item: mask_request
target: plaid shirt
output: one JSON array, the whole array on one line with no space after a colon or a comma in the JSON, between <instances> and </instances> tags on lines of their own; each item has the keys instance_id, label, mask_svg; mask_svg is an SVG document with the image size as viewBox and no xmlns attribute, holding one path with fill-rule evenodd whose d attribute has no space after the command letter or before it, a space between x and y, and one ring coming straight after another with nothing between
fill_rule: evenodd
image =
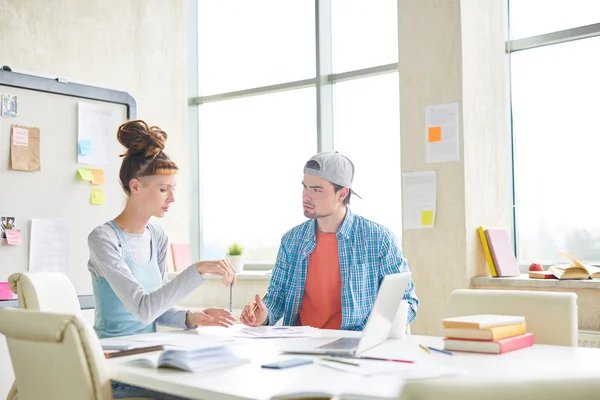
<instances>
[{"instance_id":1,"label":"plaid shirt","mask_svg":"<svg viewBox=\"0 0 600 400\"><path fill-rule=\"evenodd\" d=\"M387 228L352 213L348 207L346 216L336 235L338 240L342 287L341 295L342 311L342 321L340 329L347 330L363 330L375 300L381 281L385 275L409 271L408 265L402 254L396 238ZM263 300L268 310L268 325L275 325L283 315L283 325L294 325L298 317L304 292L309 257L316 247L315 220L309 220L286 233L283 237L266 296ZM415 318L418 302L415 292L414 283L410 280L404 296L409 303L408 324Z\"/></svg>"}]
</instances>

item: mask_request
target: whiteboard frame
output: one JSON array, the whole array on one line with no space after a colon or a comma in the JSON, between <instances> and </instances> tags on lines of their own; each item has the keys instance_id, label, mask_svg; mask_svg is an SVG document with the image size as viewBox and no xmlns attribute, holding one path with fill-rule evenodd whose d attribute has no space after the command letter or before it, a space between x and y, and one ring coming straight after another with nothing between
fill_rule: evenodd
<instances>
[{"instance_id":1,"label":"whiteboard frame","mask_svg":"<svg viewBox=\"0 0 600 400\"><path fill-rule=\"evenodd\" d=\"M70 82L61 78L47 78L38 76L19 73L11 71L9 67L3 66L0 70L0 86L4 86L41 92L78 98L107 102L126 106L127 119L132 120L137 118L137 103L133 96L129 93L105 88ZM79 302L82 310L90 309L94 309L94 302L93 295L78 295ZM18 300L0 300L0 308L18 306Z\"/></svg>"}]
</instances>

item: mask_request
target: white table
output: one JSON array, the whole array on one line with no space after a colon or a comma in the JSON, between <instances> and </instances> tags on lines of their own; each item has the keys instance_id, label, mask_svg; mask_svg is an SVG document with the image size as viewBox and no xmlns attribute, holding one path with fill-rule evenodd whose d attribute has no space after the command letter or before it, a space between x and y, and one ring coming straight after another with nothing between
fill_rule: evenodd
<instances>
[{"instance_id":1,"label":"white table","mask_svg":"<svg viewBox=\"0 0 600 400\"><path fill-rule=\"evenodd\" d=\"M107 360L111 379L146 388L195 399L242 399L265 400L278 394L294 392L324 392L333 394L354 393L367 393L378 397L397 398L404 384L402 380L390 375L363 377L314 364L280 370L261 369L261 364L296 357L277 353L283 341L293 341L306 339L243 339L242 350L253 362L230 369L193 374L164 368L154 369L127 365L127 361L139 356L122 357ZM591 376L600 378L600 349L539 345L500 355L469 354L456 352L451 356L438 353L427 353L420 348L419 344L443 348L442 338L411 335L404 339L391 340L369 351L364 355L408 359L425 364L431 362L455 368L461 375L437 379L494 380L503 381L529 379L551 380L556 378L585 377ZM199 340L204 337L218 335L232 335L235 328L200 328L198 332ZM357 336L358 332L320 331L322 336Z\"/></svg>"}]
</instances>

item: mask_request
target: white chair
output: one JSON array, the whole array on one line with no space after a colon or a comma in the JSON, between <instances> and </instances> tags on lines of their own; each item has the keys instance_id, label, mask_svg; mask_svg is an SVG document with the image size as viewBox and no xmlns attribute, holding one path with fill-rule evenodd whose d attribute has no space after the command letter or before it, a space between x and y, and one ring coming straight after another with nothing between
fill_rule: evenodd
<instances>
[{"instance_id":1,"label":"white chair","mask_svg":"<svg viewBox=\"0 0 600 400\"><path fill-rule=\"evenodd\" d=\"M451 379L415 381L409 381L404 387L399 400L483 400L529 400L533 399L554 400L568 400L572 399L585 400L600 399L600 381L596 378L579 378L573 379L514 381L470 381Z\"/></svg>"},{"instance_id":2,"label":"white chair","mask_svg":"<svg viewBox=\"0 0 600 400\"><path fill-rule=\"evenodd\" d=\"M61 273L51 272L28 272L24 273L14 273L9 276L8 280L10 288L17 296L18 303L20 308L25 309L65 313L77 315L81 314L80 306L76 292L72 283L67 276ZM14 382L7 396L7 400L18 400L16 386Z\"/></svg>"},{"instance_id":3,"label":"white chair","mask_svg":"<svg viewBox=\"0 0 600 400\"><path fill-rule=\"evenodd\" d=\"M9 352L15 373L19 400L59 399L64 400L72 399L83 400L112 400L112 388L103 352L98 338L90 324L78 315L15 309L0 309L0 333L6 336Z\"/></svg>"},{"instance_id":4,"label":"white chair","mask_svg":"<svg viewBox=\"0 0 600 400\"><path fill-rule=\"evenodd\" d=\"M9 276L8 280L12 291L16 294L20 308L44 311L71 313L77 315L81 314L80 304L74 286L67 276L61 273L53 272L29 272L25 273L15 273Z\"/></svg>"},{"instance_id":5,"label":"white chair","mask_svg":"<svg viewBox=\"0 0 600 400\"><path fill-rule=\"evenodd\" d=\"M523 315L526 319L527 331L533 333L535 337L535 343L556 345L577 346L578 342L578 328L577 297L576 293L509 290L458 289L452 292L444 313L444 317L452 317L479 314Z\"/></svg>"}]
</instances>

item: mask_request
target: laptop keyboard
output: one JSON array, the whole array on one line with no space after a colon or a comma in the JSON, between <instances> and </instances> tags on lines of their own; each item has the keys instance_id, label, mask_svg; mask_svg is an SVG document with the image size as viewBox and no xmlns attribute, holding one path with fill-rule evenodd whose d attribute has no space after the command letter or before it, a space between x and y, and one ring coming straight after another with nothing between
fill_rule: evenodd
<instances>
[{"instance_id":1,"label":"laptop keyboard","mask_svg":"<svg viewBox=\"0 0 600 400\"><path fill-rule=\"evenodd\" d=\"M351 349L357 347L361 338L341 338L318 347L318 348L323 349L331 349L340 350Z\"/></svg>"}]
</instances>

